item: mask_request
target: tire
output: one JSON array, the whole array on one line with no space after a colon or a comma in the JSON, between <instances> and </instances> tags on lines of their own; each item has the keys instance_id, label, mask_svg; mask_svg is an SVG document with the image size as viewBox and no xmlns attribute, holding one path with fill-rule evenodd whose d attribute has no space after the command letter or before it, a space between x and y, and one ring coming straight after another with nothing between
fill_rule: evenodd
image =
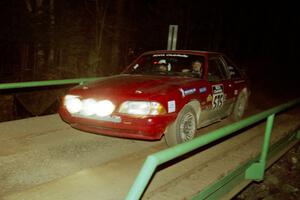
<instances>
[{"instance_id":1,"label":"tire","mask_svg":"<svg viewBox=\"0 0 300 200\"><path fill-rule=\"evenodd\" d=\"M244 114L247 104L247 94L245 92L241 92L239 95L237 100L235 104L233 109L232 118L234 121L238 121L241 120Z\"/></svg>"},{"instance_id":2,"label":"tire","mask_svg":"<svg viewBox=\"0 0 300 200\"><path fill-rule=\"evenodd\" d=\"M175 121L167 128L165 135L165 140L168 146L173 146L190 140L194 138L197 127L196 120L196 115L194 110L191 106L187 105L180 111Z\"/></svg>"}]
</instances>

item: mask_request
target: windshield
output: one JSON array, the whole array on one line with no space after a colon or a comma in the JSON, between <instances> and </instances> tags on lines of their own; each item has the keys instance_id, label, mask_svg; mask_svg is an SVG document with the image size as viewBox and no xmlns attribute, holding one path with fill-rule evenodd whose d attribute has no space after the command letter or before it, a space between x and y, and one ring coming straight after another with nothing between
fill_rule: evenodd
<instances>
[{"instance_id":1,"label":"windshield","mask_svg":"<svg viewBox=\"0 0 300 200\"><path fill-rule=\"evenodd\" d=\"M204 64L204 56L173 53L162 53L160 54L155 54L145 55L141 57L131 65L131 67L127 69L124 73L131 74L140 74L155 75L178 76L184 76L197 77L202 78L203 74Z\"/></svg>"}]
</instances>

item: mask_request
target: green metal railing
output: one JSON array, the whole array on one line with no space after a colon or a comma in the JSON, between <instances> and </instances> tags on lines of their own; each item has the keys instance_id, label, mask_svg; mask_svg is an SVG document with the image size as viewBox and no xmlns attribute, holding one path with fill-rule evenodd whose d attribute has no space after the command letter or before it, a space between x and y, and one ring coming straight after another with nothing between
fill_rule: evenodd
<instances>
[{"instance_id":1,"label":"green metal railing","mask_svg":"<svg viewBox=\"0 0 300 200\"><path fill-rule=\"evenodd\" d=\"M300 98L294 100L287 103L283 104L247 118L245 119L204 135L196 138L188 142L184 143L178 145L161 151L150 155L147 158L128 194L127 195L126 200L135 200L140 199L143 194L157 167L162 164L181 156L206 145L212 142L236 132L255 123L259 122L267 118L267 122L265 132L264 140L260 157L259 162L251 164L247 169L245 173L245 179L258 181L263 179L266 165L266 161L269 147L274 118L276 113L283 111L295 105L300 103ZM297 136L298 140L300 137L300 131L298 131Z\"/></svg>"},{"instance_id":2,"label":"green metal railing","mask_svg":"<svg viewBox=\"0 0 300 200\"><path fill-rule=\"evenodd\" d=\"M26 82L8 83L0 83L0 90L7 89L14 89L23 88L38 87L53 86L58 85L77 84L81 84L85 82L90 81L101 79L102 78L93 77L91 78L84 78L72 79L56 80L38 81L30 82Z\"/></svg>"}]
</instances>

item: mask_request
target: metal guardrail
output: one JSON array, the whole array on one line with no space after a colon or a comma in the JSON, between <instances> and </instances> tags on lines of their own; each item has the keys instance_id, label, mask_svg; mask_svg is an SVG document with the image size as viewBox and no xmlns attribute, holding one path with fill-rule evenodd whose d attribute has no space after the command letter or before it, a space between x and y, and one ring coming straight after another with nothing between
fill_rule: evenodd
<instances>
[{"instance_id":1,"label":"metal guardrail","mask_svg":"<svg viewBox=\"0 0 300 200\"><path fill-rule=\"evenodd\" d=\"M135 200L140 199L143 194L157 167L162 164L181 156L206 145L219 139L234 133L239 130L261 121L267 118L267 121L262 149L260 156L259 162L254 163L250 165L250 167L246 169L245 175L245 179L258 181L263 179L266 165L266 161L269 148L270 138L272 130L275 114L285 110L295 105L300 103L300 98L297 99L270 109L255 115L249 117L245 119L222 128L215 131L210 132L202 136L196 138L188 142L180 144L175 146L150 155L148 156L135 181L126 197L126 200ZM300 134L298 131L297 136L298 140L300 138Z\"/></svg>"},{"instance_id":2,"label":"metal guardrail","mask_svg":"<svg viewBox=\"0 0 300 200\"><path fill-rule=\"evenodd\" d=\"M80 84L89 81L100 79L99 77L93 77L91 78L84 78L72 79L56 80L38 81L30 82L26 82L8 83L0 83L0 90L9 89L27 88L34 87L41 87L59 85L75 84L79 83Z\"/></svg>"}]
</instances>

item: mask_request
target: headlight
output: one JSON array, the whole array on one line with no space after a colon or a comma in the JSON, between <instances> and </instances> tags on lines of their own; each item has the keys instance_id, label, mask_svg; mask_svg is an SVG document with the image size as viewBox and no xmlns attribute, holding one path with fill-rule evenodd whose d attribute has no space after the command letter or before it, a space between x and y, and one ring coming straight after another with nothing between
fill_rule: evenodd
<instances>
[{"instance_id":1,"label":"headlight","mask_svg":"<svg viewBox=\"0 0 300 200\"><path fill-rule=\"evenodd\" d=\"M82 102L83 106L82 111L80 113L85 116L90 116L95 114L96 113L96 109L97 103L94 99L84 99Z\"/></svg>"},{"instance_id":2,"label":"headlight","mask_svg":"<svg viewBox=\"0 0 300 200\"><path fill-rule=\"evenodd\" d=\"M82 106L83 106L81 101L78 96L70 95L66 95L64 98L64 104L69 113L74 114L74 113L78 113L82 108Z\"/></svg>"},{"instance_id":3,"label":"headlight","mask_svg":"<svg viewBox=\"0 0 300 200\"><path fill-rule=\"evenodd\" d=\"M166 113L165 109L161 104L157 102L139 101L127 101L121 104L119 111L121 113L135 115L155 115L164 114Z\"/></svg>"},{"instance_id":4,"label":"headlight","mask_svg":"<svg viewBox=\"0 0 300 200\"><path fill-rule=\"evenodd\" d=\"M111 114L112 114L113 110L114 112L115 106L111 101L107 100L103 100L98 102L97 103L95 111L96 115L100 116L101 117L107 116Z\"/></svg>"},{"instance_id":5,"label":"headlight","mask_svg":"<svg viewBox=\"0 0 300 200\"><path fill-rule=\"evenodd\" d=\"M64 99L64 104L69 113L73 114L77 113L81 115L87 116L96 115L100 117L102 117L110 115L115 110L115 106L111 101L107 100L103 100L97 101L91 98L81 100L78 96L72 95L66 95Z\"/></svg>"}]
</instances>

